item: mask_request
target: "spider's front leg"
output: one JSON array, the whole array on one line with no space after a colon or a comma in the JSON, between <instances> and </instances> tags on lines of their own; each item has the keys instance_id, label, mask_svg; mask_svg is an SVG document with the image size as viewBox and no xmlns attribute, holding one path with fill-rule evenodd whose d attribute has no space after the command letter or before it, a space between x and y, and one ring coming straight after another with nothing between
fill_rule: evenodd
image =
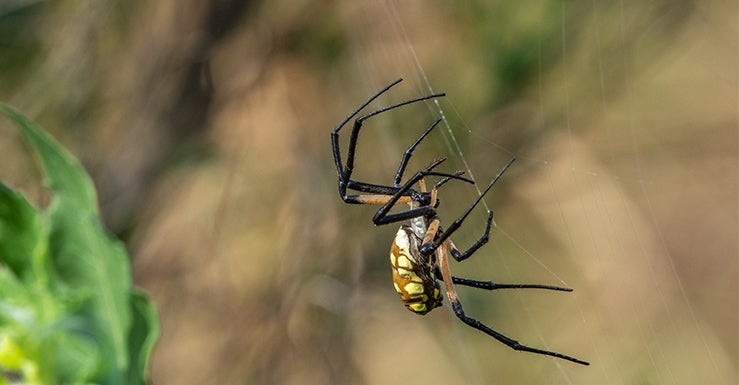
<instances>
[{"instance_id":1,"label":"spider's front leg","mask_svg":"<svg viewBox=\"0 0 739 385\"><path fill-rule=\"evenodd\" d=\"M335 127L331 134L332 151L338 176L338 191L340 196L345 203L365 204L369 203L376 204L381 198L377 195L393 195L397 189L393 187L354 181L350 178L353 171L356 147L359 133L365 120L378 114L403 106L426 100L445 96L444 93L428 95L407 100L370 112L357 118L354 122L349 141L346 164L343 164L339 143L339 131L373 101L403 79L398 79L388 85L371 97L343 120ZM362 195L348 195L346 189L350 189L375 195L363 198Z\"/></svg>"}]
</instances>

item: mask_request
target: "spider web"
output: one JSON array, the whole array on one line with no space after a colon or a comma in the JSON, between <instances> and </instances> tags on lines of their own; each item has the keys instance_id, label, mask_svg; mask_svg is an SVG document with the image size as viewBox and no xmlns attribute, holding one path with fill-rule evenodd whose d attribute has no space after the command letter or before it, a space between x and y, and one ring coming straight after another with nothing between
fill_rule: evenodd
<instances>
[{"instance_id":1,"label":"spider web","mask_svg":"<svg viewBox=\"0 0 739 385\"><path fill-rule=\"evenodd\" d=\"M445 50L423 39L429 30L448 31L455 18L423 12L422 6L388 1L363 7L362 26L355 39L361 42L357 59L369 95L392 72L402 73L420 94L447 91L448 97L428 104L430 113L444 118L439 135L450 160L474 180L486 181L511 154L519 156L513 170L503 178L502 199L493 192L481 202L486 210L495 199L496 225L488 251L452 269L474 275L493 273L495 279L517 282L539 278L575 288L570 297L525 293L461 293L467 312L507 335L529 345L570 354L593 362L590 368L572 367L553 358L547 367L540 358L507 351L457 324L451 311L434 324L441 349L452 347L445 355L461 370L439 375L452 381L461 377L468 383L486 383L490 376L511 376L513 382L628 384L638 382L661 384L736 383L736 318L736 123L736 72L728 69L736 54L727 35L736 34L736 15L717 6L660 4L648 6L595 2L573 7L564 1L552 2L557 30L538 30L536 84L516 98L499 103L485 122L469 123L473 119L456 100L467 89L453 89L455 76L433 76L460 63L452 52L440 59ZM715 90L728 102L705 106L700 97ZM392 133L384 132L388 155L403 150ZM717 200L705 201L706 186L719 180L722 194L708 193ZM484 310L501 297L513 297L500 312ZM541 372L520 378L515 373L536 363ZM509 6L490 6L486 11L509 12ZM720 36L713 45L700 43L708 37ZM701 132L709 126L715 134L707 139ZM717 292L728 309L710 298ZM545 47L556 38L557 53ZM705 229L717 227L718 234L708 235ZM489 23L505 23L493 14ZM476 232L474 224L459 232ZM490 367L495 366L514 365L512 370ZM693 163L682 170L683 160ZM458 196L444 191L441 197ZM528 3L514 7L536 7Z\"/></svg>"}]
</instances>

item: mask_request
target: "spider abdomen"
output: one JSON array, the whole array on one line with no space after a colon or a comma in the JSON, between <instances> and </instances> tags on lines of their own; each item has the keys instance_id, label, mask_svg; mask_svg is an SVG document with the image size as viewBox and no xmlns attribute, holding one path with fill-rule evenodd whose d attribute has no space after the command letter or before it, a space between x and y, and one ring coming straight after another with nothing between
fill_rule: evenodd
<instances>
[{"instance_id":1,"label":"spider abdomen","mask_svg":"<svg viewBox=\"0 0 739 385\"><path fill-rule=\"evenodd\" d=\"M423 315L442 304L442 297L439 285L433 274L434 265L433 256L425 257L419 252L418 247L421 241L409 226L403 225L398 231L390 251L390 260L392 268L394 286L405 306L412 312Z\"/></svg>"}]
</instances>

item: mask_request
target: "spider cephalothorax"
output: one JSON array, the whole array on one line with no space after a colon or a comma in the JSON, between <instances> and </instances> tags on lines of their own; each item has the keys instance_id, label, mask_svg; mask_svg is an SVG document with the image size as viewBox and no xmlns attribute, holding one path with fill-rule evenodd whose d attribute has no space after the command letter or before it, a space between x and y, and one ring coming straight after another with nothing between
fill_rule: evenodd
<instances>
[{"instance_id":1,"label":"spider cephalothorax","mask_svg":"<svg viewBox=\"0 0 739 385\"><path fill-rule=\"evenodd\" d=\"M342 158L339 143L339 132L346 124L375 99L402 80L398 79L378 92L336 126L331 134L332 150L338 176L338 192L344 202L352 204L376 204L381 206L373 218L375 226L405 221L410 223L400 227L391 246L390 255L394 286L405 306L414 313L425 314L442 304L443 298L439 281L443 282L446 295L456 316L466 324L487 334L513 349L551 356L586 365L585 361L560 353L529 347L494 330L466 314L457 295L454 284L487 290L508 289L541 289L561 291L569 291L573 289L539 284L503 284L490 281L480 281L452 276L449 264L449 256L461 262L473 254L488 241L493 221L493 212L489 210L485 229L481 237L463 253L459 251L449 237L459 228L465 219L515 160L515 156L509 160L466 211L445 229L441 228L436 209L438 205L438 189L447 182L454 180L475 184L472 180L463 177L463 172L446 173L435 171L436 167L444 162L446 158L440 158L402 182L405 169L414 150L442 119L437 119L407 148L402 157L392 185L382 185L351 180L358 136L364 121L373 116L398 107L444 96L444 94L434 94L407 100L367 113L356 118L352 129L345 164ZM439 177L439 181L428 192L425 181L426 177ZM409 204L408 210L390 213L397 203ZM361 194L349 194L347 190L354 190Z\"/></svg>"}]
</instances>

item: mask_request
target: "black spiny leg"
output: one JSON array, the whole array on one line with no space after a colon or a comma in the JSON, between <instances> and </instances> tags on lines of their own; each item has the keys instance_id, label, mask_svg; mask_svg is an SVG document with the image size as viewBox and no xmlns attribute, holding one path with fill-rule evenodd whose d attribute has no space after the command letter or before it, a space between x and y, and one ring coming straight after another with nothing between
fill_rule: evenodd
<instances>
[{"instance_id":1,"label":"black spiny leg","mask_svg":"<svg viewBox=\"0 0 739 385\"><path fill-rule=\"evenodd\" d=\"M367 100L335 127L331 134L332 150L338 176L338 191L341 198L347 203L365 203L355 195L347 195L347 189L350 188L364 192L385 194L385 191L380 192L380 190L387 190L389 186L379 186L353 181L351 178L353 172L356 147L359 133L362 127L364 120L381 113L403 106L419 102L444 96L444 94L434 94L415 98L403 101L368 113L357 118L354 122L349 141L346 163L343 165L339 143L339 132L350 120L356 116L373 101L392 87L400 82L403 79L398 79L381 90Z\"/></svg>"},{"instance_id":2,"label":"black spiny leg","mask_svg":"<svg viewBox=\"0 0 739 385\"><path fill-rule=\"evenodd\" d=\"M451 255L456 261L460 262L468 258L489 241L489 237L493 221L493 212L488 210L488 217L485 230L483 234L469 249L462 253L455 247L451 247Z\"/></svg>"},{"instance_id":3,"label":"black spiny leg","mask_svg":"<svg viewBox=\"0 0 739 385\"><path fill-rule=\"evenodd\" d=\"M432 171L433 169L446 160L446 158L440 158L423 170L419 171L402 186L398 188L398 190L388 202L379 209L373 218L374 225L383 225L419 217L423 217L430 218L436 216L436 212L435 208L429 205L422 205L417 208L391 214L388 213L401 197L411 190L411 187L417 183L426 176L436 176L456 179L474 184L474 182L457 174L449 174Z\"/></svg>"},{"instance_id":4,"label":"black spiny leg","mask_svg":"<svg viewBox=\"0 0 739 385\"><path fill-rule=\"evenodd\" d=\"M490 291L500 289L540 289L557 291L572 292L571 288L540 284L508 284L498 283L491 281L487 281L475 280L453 276L452 277L452 282L456 285L461 285L479 289L488 290ZM435 273L437 279L443 279L438 269Z\"/></svg>"},{"instance_id":5,"label":"black spiny leg","mask_svg":"<svg viewBox=\"0 0 739 385\"><path fill-rule=\"evenodd\" d=\"M560 353L534 348L521 344L517 341L502 334L485 325L477 320L466 315L458 299L453 299L451 304L454 312L457 317L466 324L481 331L517 351L524 351L539 354L547 355L566 360L583 365L589 365L589 363L585 361L566 355Z\"/></svg>"},{"instance_id":6,"label":"black spiny leg","mask_svg":"<svg viewBox=\"0 0 739 385\"><path fill-rule=\"evenodd\" d=\"M440 275L445 287L448 299L456 316L463 322L469 326L479 330L517 351L523 351L551 356L566 360L583 365L589 365L588 362L569 356L560 353L534 348L521 344L517 341L502 334L485 325L479 321L466 315L457 295L454 285L455 280L450 271L448 254L450 253L451 245L451 241L445 241L437 251L438 272L435 274ZM456 281L463 284L467 283L474 287L477 284L486 285L482 282L462 279L456 277Z\"/></svg>"},{"instance_id":7,"label":"black spiny leg","mask_svg":"<svg viewBox=\"0 0 739 385\"><path fill-rule=\"evenodd\" d=\"M458 218L431 244L423 245L420 249L422 255L427 256L434 252L451 234L459 228L464 220L491 189L494 185L516 159L515 155L503 167L496 176L487 186L478 197L459 218ZM484 242L476 247L481 247ZM493 214L489 213L489 218Z\"/></svg>"},{"instance_id":8,"label":"black spiny leg","mask_svg":"<svg viewBox=\"0 0 739 385\"><path fill-rule=\"evenodd\" d=\"M432 123L427 129L426 131L422 133L416 141L407 148L402 157L395 177L393 186L400 187L400 183L404 172L408 162L412 154L415 149L437 125L442 121L441 117Z\"/></svg>"}]
</instances>

